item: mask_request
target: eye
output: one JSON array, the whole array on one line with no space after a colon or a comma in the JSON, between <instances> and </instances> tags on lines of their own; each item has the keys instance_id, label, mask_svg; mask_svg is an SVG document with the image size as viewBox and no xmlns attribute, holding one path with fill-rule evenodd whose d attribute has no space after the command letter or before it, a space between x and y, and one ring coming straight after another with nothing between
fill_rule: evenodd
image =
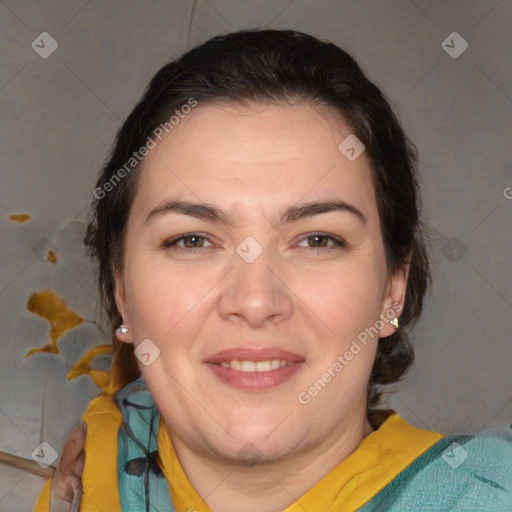
<instances>
[{"instance_id":1,"label":"eye","mask_svg":"<svg viewBox=\"0 0 512 512\"><path fill-rule=\"evenodd\" d=\"M189 252L195 252L196 250L208 248L205 242L210 243L212 247L213 245L205 235L198 233L187 233L163 242L162 246L167 249L172 248L175 250ZM331 249L346 247L346 243L340 238L324 233L318 232L307 235L301 239L300 243L305 241L308 242L308 248L314 249L318 249L333 250Z\"/></svg>"},{"instance_id":2,"label":"eye","mask_svg":"<svg viewBox=\"0 0 512 512\"><path fill-rule=\"evenodd\" d=\"M172 247L178 250L188 251L188 252L203 248L204 247L204 243L207 239L207 237L198 233L188 233L166 241L161 245L165 248L170 248ZM185 245L178 245L181 241Z\"/></svg>"},{"instance_id":3,"label":"eye","mask_svg":"<svg viewBox=\"0 0 512 512\"><path fill-rule=\"evenodd\" d=\"M312 233L303 238L300 242L311 240L313 245L308 244L308 248L320 249L324 248L328 250L341 247L346 247L346 243L341 239L337 237L324 233ZM332 241L332 245L327 245L328 241Z\"/></svg>"}]
</instances>

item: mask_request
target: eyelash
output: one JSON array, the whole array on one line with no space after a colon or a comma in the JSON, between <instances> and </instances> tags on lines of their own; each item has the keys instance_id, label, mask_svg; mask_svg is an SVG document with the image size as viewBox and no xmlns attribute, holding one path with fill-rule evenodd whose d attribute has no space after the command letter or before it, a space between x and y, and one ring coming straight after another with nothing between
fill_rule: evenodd
<instances>
[{"instance_id":1,"label":"eyelash","mask_svg":"<svg viewBox=\"0 0 512 512\"><path fill-rule=\"evenodd\" d=\"M187 252L195 252L205 248L203 247L196 247L190 248L177 246L177 243L184 239L196 237L208 240L208 237L200 233L187 233L172 239L164 241L162 245L165 249L170 249L171 247L175 250ZM331 240L334 245L327 247L306 247L310 249L323 249L327 251L346 247L346 243L341 239L322 232L313 232L302 238L299 242L315 237L324 237Z\"/></svg>"}]
</instances>

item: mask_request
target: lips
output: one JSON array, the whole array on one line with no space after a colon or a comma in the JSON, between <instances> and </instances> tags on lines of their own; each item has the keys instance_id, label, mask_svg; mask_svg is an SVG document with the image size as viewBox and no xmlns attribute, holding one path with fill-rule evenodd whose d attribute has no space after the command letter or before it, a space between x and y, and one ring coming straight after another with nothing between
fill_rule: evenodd
<instances>
[{"instance_id":1,"label":"lips","mask_svg":"<svg viewBox=\"0 0 512 512\"><path fill-rule=\"evenodd\" d=\"M259 362L269 360L279 360L293 363L296 362L302 362L306 359L300 355L284 350L272 348L255 349L235 348L221 351L208 358L205 363L219 364L223 362L229 362L234 360L241 361L248 361Z\"/></svg>"},{"instance_id":2,"label":"lips","mask_svg":"<svg viewBox=\"0 0 512 512\"><path fill-rule=\"evenodd\" d=\"M205 361L206 366L224 383L236 388L247 391L262 391L279 385L290 379L304 366L305 360L301 355L284 350L271 348L257 349L236 348L221 351L212 356Z\"/></svg>"}]
</instances>

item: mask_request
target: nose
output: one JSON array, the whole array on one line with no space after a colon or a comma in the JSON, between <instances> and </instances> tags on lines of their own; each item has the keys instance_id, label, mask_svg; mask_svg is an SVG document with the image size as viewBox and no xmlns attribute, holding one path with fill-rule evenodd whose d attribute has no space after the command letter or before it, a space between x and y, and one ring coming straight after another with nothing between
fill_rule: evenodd
<instances>
[{"instance_id":1,"label":"nose","mask_svg":"<svg viewBox=\"0 0 512 512\"><path fill-rule=\"evenodd\" d=\"M229 321L245 322L254 329L268 324L277 324L290 318L293 312L293 295L286 282L286 278L283 266L278 264L277 256L272 254L267 250L259 246L256 255L263 249L261 253L254 259L255 241L247 245L241 244L233 255L233 265L232 269L223 281L223 288L219 298L219 311L222 318Z\"/></svg>"}]
</instances>

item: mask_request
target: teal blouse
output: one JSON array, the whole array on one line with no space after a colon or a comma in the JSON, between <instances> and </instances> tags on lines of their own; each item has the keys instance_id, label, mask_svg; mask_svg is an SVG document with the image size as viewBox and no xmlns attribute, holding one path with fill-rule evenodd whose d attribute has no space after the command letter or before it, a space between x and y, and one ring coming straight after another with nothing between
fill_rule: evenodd
<instances>
[{"instance_id":1,"label":"teal blouse","mask_svg":"<svg viewBox=\"0 0 512 512\"><path fill-rule=\"evenodd\" d=\"M449 435L441 439L415 460L359 510L367 512L512 512L512 426L507 430L468 435ZM122 412L123 422L118 434L118 470L120 498L123 512L159 511L175 512L167 482L156 461L159 413L141 377L123 388L116 395L116 402ZM308 510L304 512L327 512L324 510Z\"/></svg>"}]
</instances>

